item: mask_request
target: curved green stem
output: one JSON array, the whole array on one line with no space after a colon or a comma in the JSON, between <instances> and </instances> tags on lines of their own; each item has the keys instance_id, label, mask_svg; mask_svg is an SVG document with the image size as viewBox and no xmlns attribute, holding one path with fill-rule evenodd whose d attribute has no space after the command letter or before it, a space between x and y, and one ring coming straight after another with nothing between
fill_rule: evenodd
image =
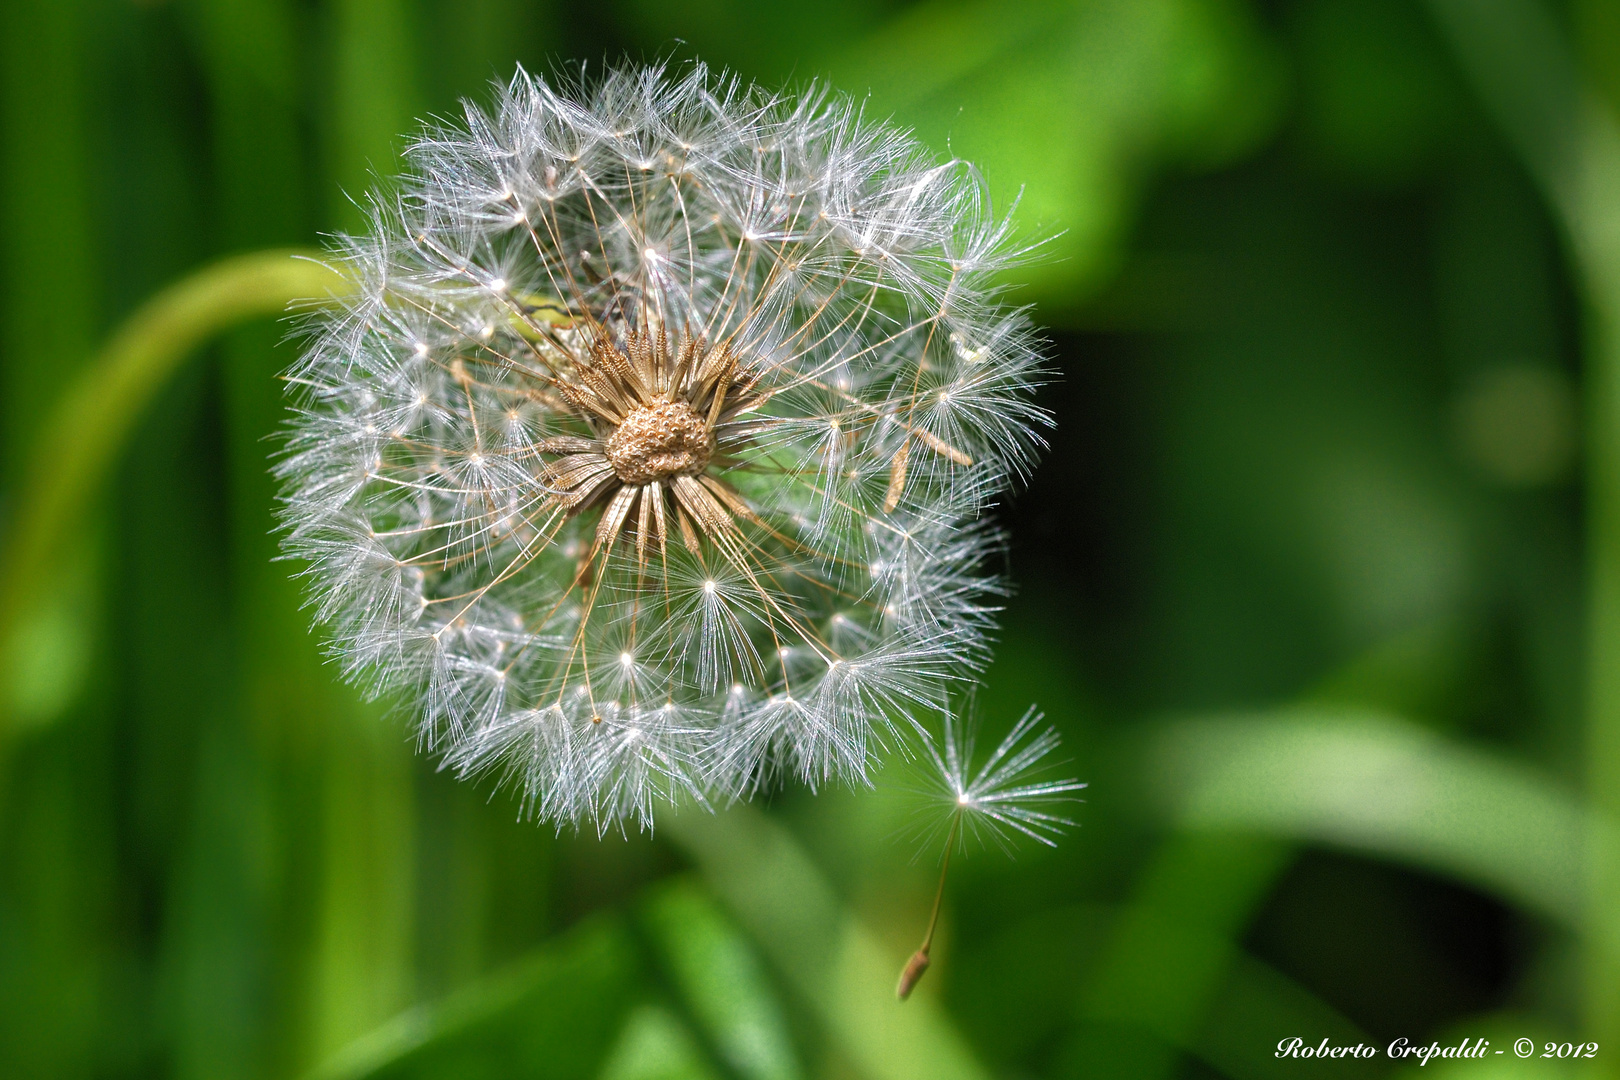
<instances>
[{"instance_id":1,"label":"curved green stem","mask_svg":"<svg viewBox=\"0 0 1620 1080\"><path fill-rule=\"evenodd\" d=\"M137 417L193 350L215 334L247 320L282 313L295 301L328 299L347 290L347 280L307 252L272 250L227 258L202 269L157 294L130 317L69 387L44 425L28 468L20 479L13 524L0 555L0 646L8 658L29 614L42 599L56 557L116 460ZM13 735L17 722L9 697L0 695L0 745Z\"/></svg>"}]
</instances>

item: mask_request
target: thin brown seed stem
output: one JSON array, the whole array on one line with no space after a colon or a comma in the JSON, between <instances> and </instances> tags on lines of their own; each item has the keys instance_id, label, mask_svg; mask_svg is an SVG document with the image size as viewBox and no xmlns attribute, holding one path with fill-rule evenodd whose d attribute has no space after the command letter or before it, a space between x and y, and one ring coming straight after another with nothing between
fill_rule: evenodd
<instances>
[{"instance_id":1,"label":"thin brown seed stem","mask_svg":"<svg viewBox=\"0 0 1620 1080\"><path fill-rule=\"evenodd\" d=\"M922 943L905 965L896 988L897 996L903 1000L907 998L929 966L931 949L940 914L951 857L959 830L963 810L959 806L953 814L946 842L940 875L928 923Z\"/></svg>"},{"instance_id":2,"label":"thin brown seed stem","mask_svg":"<svg viewBox=\"0 0 1620 1080\"><path fill-rule=\"evenodd\" d=\"M930 951L942 906L942 900L952 853L959 829L962 814L959 807L953 815L951 826L947 837L940 875L928 925L919 951L927 955Z\"/></svg>"}]
</instances>

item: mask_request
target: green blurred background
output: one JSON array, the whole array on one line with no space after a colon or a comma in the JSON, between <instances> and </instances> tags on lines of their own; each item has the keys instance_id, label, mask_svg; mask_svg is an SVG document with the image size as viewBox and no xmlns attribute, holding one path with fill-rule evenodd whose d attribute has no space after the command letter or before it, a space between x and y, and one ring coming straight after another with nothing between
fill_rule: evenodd
<instances>
[{"instance_id":1,"label":"green blurred background","mask_svg":"<svg viewBox=\"0 0 1620 1080\"><path fill-rule=\"evenodd\" d=\"M920 0L3 0L0 20L0 539L28 529L29 485L51 490L53 463L103 439L111 469L43 557L0 603L0 1077L551 1077L724 1080L1383 1076L1419 1068L1381 1055L1390 1040L1535 1039L1535 1055L1426 1065L1462 1077L1620 1074L1620 600L1620 9L1608 0ZM670 817L654 836L576 836L523 822L507 794L453 780L413 753L404 724L337 683L274 548L267 460L284 409L276 376L296 352L285 321L249 321L195 351L118 437L102 413L51 412L125 317L215 255L302 245L361 222L355 203L425 116L452 116L515 68L697 56L777 87L824 77L945 152L975 160L1047 254L1013 283L1052 337L1056 431L1034 481L1002 507L1016 592L978 707L992 736L1036 701L1064 735L1068 770L1093 783L1058 849L975 850L954 865L934 970L903 1007L891 987L926 918L938 857L896 838L911 813L892 774L873 792L782 790L751 809ZM1378 1045L1374 1060L1278 1060L1279 1039ZM1544 1044L1590 1042L1596 1059L1540 1058Z\"/></svg>"}]
</instances>

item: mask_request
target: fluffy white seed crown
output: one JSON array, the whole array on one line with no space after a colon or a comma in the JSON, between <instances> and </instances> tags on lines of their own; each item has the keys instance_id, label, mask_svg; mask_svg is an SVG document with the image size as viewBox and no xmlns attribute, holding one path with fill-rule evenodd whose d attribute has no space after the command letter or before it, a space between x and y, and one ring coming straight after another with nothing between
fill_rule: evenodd
<instances>
[{"instance_id":1,"label":"fluffy white seed crown","mask_svg":"<svg viewBox=\"0 0 1620 1080\"><path fill-rule=\"evenodd\" d=\"M1044 417L1030 400L1038 346L1025 316L998 303L991 278L1016 255L971 166L936 160L906 134L862 120L857 105L824 91L777 97L695 66L681 73L638 67L560 90L519 71L491 115L468 106L465 127L435 131L415 144L400 192L377 202L370 234L347 240L340 255L361 290L340 312L323 317L311 348L289 375L298 410L284 459L286 551L308 561L313 596L347 673L375 693L400 692L418 714L421 743L463 774L497 772L519 786L532 812L551 822L647 825L659 799L741 797L780 772L811 784L866 777L876 753L928 713L946 708L948 687L982 662L995 584L982 565L994 535L980 520L989 500L1028 465Z\"/></svg>"}]
</instances>

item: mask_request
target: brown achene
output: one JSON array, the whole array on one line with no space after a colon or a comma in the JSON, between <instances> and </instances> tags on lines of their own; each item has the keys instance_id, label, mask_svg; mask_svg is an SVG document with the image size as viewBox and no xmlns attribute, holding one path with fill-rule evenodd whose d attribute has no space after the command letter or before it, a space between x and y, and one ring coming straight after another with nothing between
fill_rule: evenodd
<instances>
[{"instance_id":1,"label":"brown achene","mask_svg":"<svg viewBox=\"0 0 1620 1080\"><path fill-rule=\"evenodd\" d=\"M715 447L715 436L703 417L684 401L669 401L635 408L607 440L606 455L620 479L627 484L646 484L652 481L666 481L682 475L696 476L706 468Z\"/></svg>"},{"instance_id":2,"label":"brown achene","mask_svg":"<svg viewBox=\"0 0 1620 1080\"><path fill-rule=\"evenodd\" d=\"M765 396L754 391L761 373L743 367L726 342L711 346L702 337L686 337L673 349L664 332L631 331L620 340L600 327L586 355L562 370L555 388L595 436L557 436L540 442L541 453L560 455L542 469L541 478L558 506L572 515L605 500L592 554L607 553L628 526L635 530L638 560L644 558L649 540L664 548L672 521L689 550L697 552L699 534L715 536L735 528L735 516L751 516L745 500L733 487L709 471L721 441L747 430L738 417L759 405Z\"/></svg>"}]
</instances>

